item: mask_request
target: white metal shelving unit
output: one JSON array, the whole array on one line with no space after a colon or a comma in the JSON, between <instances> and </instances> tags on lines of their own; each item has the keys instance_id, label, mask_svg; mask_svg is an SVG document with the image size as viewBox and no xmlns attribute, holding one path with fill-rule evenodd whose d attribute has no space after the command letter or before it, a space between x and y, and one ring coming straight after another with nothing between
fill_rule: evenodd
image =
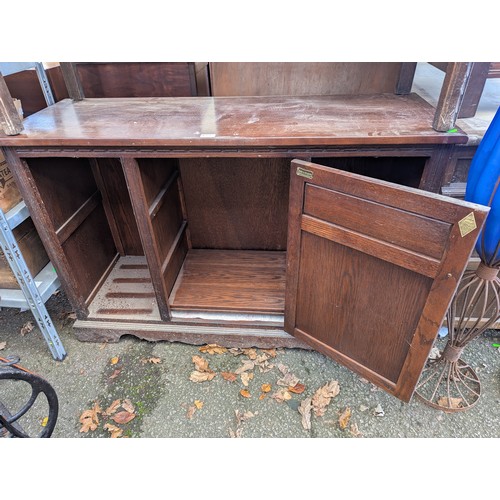
<instances>
[{"instance_id":1,"label":"white metal shelving unit","mask_svg":"<svg viewBox=\"0 0 500 500\"><path fill-rule=\"evenodd\" d=\"M30 216L28 209L23 200L14 207L5 214L0 208L0 245L7 261L21 289L0 289L0 307L18 308L22 311L30 309L46 341L52 356L57 360L63 360L66 356L66 352L44 304L59 287L60 283L56 272L50 261L34 278L30 272L12 231ZM0 77L30 68L36 69L38 77L47 105L54 105L54 100L42 63L0 63Z\"/></svg>"}]
</instances>

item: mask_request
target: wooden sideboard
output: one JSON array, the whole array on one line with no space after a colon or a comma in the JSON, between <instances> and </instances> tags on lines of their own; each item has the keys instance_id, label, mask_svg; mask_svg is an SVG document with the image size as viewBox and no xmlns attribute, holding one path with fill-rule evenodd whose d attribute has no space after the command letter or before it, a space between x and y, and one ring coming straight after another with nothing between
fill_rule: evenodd
<instances>
[{"instance_id":1,"label":"wooden sideboard","mask_svg":"<svg viewBox=\"0 0 500 500\"><path fill-rule=\"evenodd\" d=\"M116 341L126 333L147 339L262 347L279 346L314 348L334 358L401 399L409 400L488 209L434 194L440 189L452 146L468 139L461 131L443 134L432 129L434 109L416 95L381 94L362 96L148 98L64 100L25 119L23 132L16 136L0 135L0 143L38 230L78 318L73 330L80 340Z\"/></svg>"}]
</instances>

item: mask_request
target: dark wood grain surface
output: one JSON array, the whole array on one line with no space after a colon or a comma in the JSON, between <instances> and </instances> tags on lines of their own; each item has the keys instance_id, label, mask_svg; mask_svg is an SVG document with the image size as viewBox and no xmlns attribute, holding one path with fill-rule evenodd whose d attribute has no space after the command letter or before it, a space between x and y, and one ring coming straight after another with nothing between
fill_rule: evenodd
<instances>
[{"instance_id":1,"label":"dark wood grain surface","mask_svg":"<svg viewBox=\"0 0 500 500\"><path fill-rule=\"evenodd\" d=\"M33 158L28 161L30 173L43 200L43 210L46 211L60 246L56 257L51 256L54 265L58 266L61 252L71 267L76 280L78 292L88 303L96 286L117 254L112 235L104 210L101 197L88 159L68 158ZM45 243L48 249L55 242ZM41 215L38 207L36 219Z\"/></svg>"},{"instance_id":2,"label":"dark wood grain surface","mask_svg":"<svg viewBox=\"0 0 500 500\"><path fill-rule=\"evenodd\" d=\"M62 249L68 261L73 268L77 277L79 289L85 298L88 305L92 299L98 284L103 278L117 253L102 204L99 204L97 208L91 212L74 232L68 238L62 245Z\"/></svg>"},{"instance_id":3,"label":"dark wood grain surface","mask_svg":"<svg viewBox=\"0 0 500 500\"><path fill-rule=\"evenodd\" d=\"M157 192L161 190L162 185L157 185L155 189L150 180L150 176L143 177L140 164L134 159L130 158L122 158L121 161L129 193L141 240L142 245L149 269L158 305L160 315L163 320L170 320L170 315L168 301L168 297L170 290L167 289L162 271L162 260L159 252L165 252L165 249L159 247L157 239L158 235L153 229L153 225L150 214L150 200L156 197ZM153 166L149 167L154 170Z\"/></svg>"},{"instance_id":4,"label":"dark wood grain surface","mask_svg":"<svg viewBox=\"0 0 500 500\"><path fill-rule=\"evenodd\" d=\"M356 175L294 159L292 163L289 232L287 255L287 290L285 310L285 330L405 401L410 399L454 292L459 282L488 209L480 205L460 202L434 194ZM475 223L462 233L465 217L475 217Z\"/></svg>"},{"instance_id":5,"label":"dark wood grain surface","mask_svg":"<svg viewBox=\"0 0 500 500\"><path fill-rule=\"evenodd\" d=\"M125 179L120 161L115 158L100 158L89 160L94 162L93 167L94 177L103 197L103 202L110 227L113 233L115 244L122 255L140 256L144 254Z\"/></svg>"},{"instance_id":6,"label":"dark wood grain surface","mask_svg":"<svg viewBox=\"0 0 500 500\"><path fill-rule=\"evenodd\" d=\"M288 193L290 161L286 159L276 158L265 159L227 158L196 159L180 159L180 169L183 185L191 240L193 248L282 250L286 248L286 225L288 209Z\"/></svg>"},{"instance_id":7,"label":"dark wood grain surface","mask_svg":"<svg viewBox=\"0 0 500 500\"><path fill-rule=\"evenodd\" d=\"M304 255L315 256L301 261L297 302L299 306L297 310L296 327L305 332L313 332L316 339L396 384L408 351L432 282L429 278L317 236L304 232L301 243L301 251Z\"/></svg>"},{"instance_id":8,"label":"dark wood grain surface","mask_svg":"<svg viewBox=\"0 0 500 500\"><path fill-rule=\"evenodd\" d=\"M182 62L124 62L120 63L112 62L103 62L99 63L77 63L76 67L86 98L122 97L163 97L196 96L196 86L194 76L194 63Z\"/></svg>"},{"instance_id":9,"label":"dark wood grain surface","mask_svg":"<svg viewBox=\"0 0 500 500\"><path fill-rule=\"evenodd\" d=\"M192 249L188 252L171 301L171 309L190 310L269 313L282 314L284 309L285 279L285 252L197 250Z\"/></svg>"},{"instance_id":10,"label":"dark wood grain surface","mask_svg":"<svg viewBox=\"0 0 500 500\"><path fill-rule=\"evenodd\" d=\"M42 196L45 205L57 230L96 192L97 186L88 160L75 158L31 158L28 162L34 180Z\"/></svg>"},{"instance_id":11,"label":"dark wood grain surface","mask_svg":"<svg viewBox=\"0 0 500 500\"><path fill-rule=\"evenodd\" d=\"M330 95L371 94L393 92L399 77L400 68L402 63L396 62L210 62L210 70L212 95L217 96L314 95Z\"/></svg>"},{"instance_id":12,"label":"dark wood grain surface","mask_svg":"<svg viewBox=\"0 0 500 500\"><path fill-rule=\"evenodd\" d=\"M64 100L27 118L23 123L23 133L13 137L0 134L0 145L27 146L125 146L131 147L152 146L202 147L350 145L392 145L458 143L466 143L466 135L459 131L455 133L441 133L431 129L435 109L415 94L400 96L392 94L362 96L260 97L233 98L229 97L88 99L78 102Z\"/></svg>"}]
</instances>

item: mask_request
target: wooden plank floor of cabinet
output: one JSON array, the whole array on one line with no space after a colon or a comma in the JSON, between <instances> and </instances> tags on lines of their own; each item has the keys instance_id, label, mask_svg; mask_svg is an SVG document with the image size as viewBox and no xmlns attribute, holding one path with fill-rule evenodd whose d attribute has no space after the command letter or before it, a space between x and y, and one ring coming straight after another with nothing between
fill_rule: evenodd
<instances>
[{"instance_id":1,"label":"wooden plank floor of cabinet","mask_svg":"<svg viewBox=\"0 0 500 500\"><path fill-rule=\"evenodd\" d=\"M324 354L338 361L402 400L410 400L447 309L466 266L474 244L488 212L488 208L298 160L292 161L287 257L287 280L285 315L285 330Z\"/></svg>"},{"instance_id":2,"label":"wooden plank floor of cabinet","mask_svg":"<svg viewBox=\"0 0 500 500\"><path fill-rule=\"evenodd\" d=\"M210 256L211 250L192 251L199 259L189 259L195 263L192 267L192 276L199 272L207 274L206 279L227 279L228 287L220 283L220 290L225 289L225 297L232 297L235 280L248 280L251 275L261 283L250 285L261 297L248 296L263 303L266 296L271 297L275 313L251 315L251 311L242 321L241 313L237 312L238 320L233 320L225 311L213 313L220 319L177 319L167 322L161 320L145 256L121 256L89 306L88 318L74 322L73 330L78 340L96 342L116 342L125 334L152 341L164 340L194 344L218 343L227 347L282 347L310 349L308 345L283 331L284 284L285 276L285 252L216 251ZM243 305L248 310L249 304L245 299L244 303L232 300L231 305L240 310ZM190 309L195 316L202 312ZM202 262L201 267L196 265L196 261ZM212 263L208 269L206 263Z\"/></svg>"},{"instance_id":3,"label":"wooden plank floor of cabinet","mask_svg":"<svg viewBox=\"0 0 500 500\"><path fill-rule=\"evenodd\" d=\"M252 251L191 249L188 253L170 301L172 310L192 310L282 314L284 310L286 253L277 251Z\"/></svg>"}]
</instances>

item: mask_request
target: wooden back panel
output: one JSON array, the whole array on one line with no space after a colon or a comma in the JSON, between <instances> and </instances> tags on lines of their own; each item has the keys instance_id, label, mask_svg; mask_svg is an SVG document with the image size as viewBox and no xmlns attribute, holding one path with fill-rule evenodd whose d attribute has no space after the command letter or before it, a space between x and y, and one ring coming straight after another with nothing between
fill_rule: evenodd
<instances>
[{"instance_id":1,"label":"wooden back panel","mask_svg":"<svg viewBox=\"0 0 500 500\"><path fill-rule=\"evenodd\" d=\"M192 159L180 159L180 169L183 182L192 244L193 248L264 250L284 250L286 246L286 225L288 209L289 160L281 158L200 158Z\"/></svg>"},{"instance_id":2,"label":"wooden back panel","mask_svg":"<svg viewBox=\"0 0 500 500\"><path fill-rule=\"evenodd\" d=\"M390 93L395 91L402 63L348 62L230 62L216 62L210 64L212 95L219 96L316 95L336 95Z\"/></svg>"},{"instance_id":3,"label":"wooden back panel","mask_svg":"<svg viewBox=\"0 0 500 500\"><path fill-rule=\"evenodd\" d=\"M197 96L196 88L194 63L184 62L124 62L120 63L112 62L102 63L77 63L77 69L85 96L89 98L118 97L164 97Z\"/></svg>"},{"instance_id":4,"label":"wooden back panel","mask_svg":"<svg viewBox=\"0 0 500 500\"><path fill-rule=\"evenodd\" d=\"M77 69L82 85L85 97L186 97L200 95L209 95L208 83L204 81L203 75L206 65L198 63L200 76L196 79L195 70L195 63L181 62L141 63L127 62L115 63L83 63L77 64ZM26 70L5 77L8 88L12 96L21 100L25 117L47 107L38 78L34 70ZM59 64L45 70L56 102L69 97Z\"/></svg>"},{"instance_id":5,"label":"wooden back panel","mask_svg":"<svg viewBox=\"0 0 500 500\"><path fill-rule=\"evenodd\" d=\"M298 160L292 162L287 265L287 284L285 308L285 330L310 344L321 352L337 360L404 401L410 399L454 292L465 268L477 236L488 211L487 207L471 204Z\"/></svg>"}]
</instances>

